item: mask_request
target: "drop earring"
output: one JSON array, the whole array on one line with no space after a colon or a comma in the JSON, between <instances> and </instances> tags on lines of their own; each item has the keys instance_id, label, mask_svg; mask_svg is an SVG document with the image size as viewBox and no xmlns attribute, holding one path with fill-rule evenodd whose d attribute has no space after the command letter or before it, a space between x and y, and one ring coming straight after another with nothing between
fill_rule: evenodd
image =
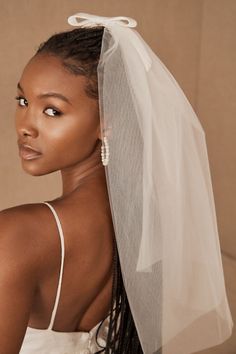
<instances>
[{"instance_id":1,"label":"drop earring","mask_svg":"<svg viewBox=\"0 0 236 354\"><path fill-rule=\"evenodd\" d=\"M106 136L105 135L102 141L101 152L101 154L102 162L105 167L108 163L109 159L109 148L108 141Z\"/></svg>"}]
</instances>

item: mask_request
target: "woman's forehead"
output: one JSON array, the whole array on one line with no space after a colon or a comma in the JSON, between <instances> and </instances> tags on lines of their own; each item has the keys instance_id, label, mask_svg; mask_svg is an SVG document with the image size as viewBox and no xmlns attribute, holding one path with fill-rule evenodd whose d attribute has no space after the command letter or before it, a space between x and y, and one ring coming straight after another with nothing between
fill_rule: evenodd
<instances>
[{"instance_id":1,"label":"woman's forehead","mask_svg":"<svg viewBox=\"0 0 236 354\"><path fill-rule=\"evenodd\" d=\"M37 95L42 93L54 91L53 92L59 91L66 96L69 96L71 100L78 99L78 95L85 98L86 96L84 89L87 82L87 78L83 75L75 75L73 74L63 66L62 61L59 57L53 55L41 54L35 56L28 62L23 71L20 80L20 85L25 91L29 91Z\"/></svg>"}]
</instances>

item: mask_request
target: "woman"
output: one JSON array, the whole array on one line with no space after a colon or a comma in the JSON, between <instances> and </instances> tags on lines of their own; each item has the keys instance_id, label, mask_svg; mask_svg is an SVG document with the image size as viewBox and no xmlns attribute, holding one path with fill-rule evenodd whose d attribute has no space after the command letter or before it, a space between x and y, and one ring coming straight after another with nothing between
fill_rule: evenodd
<instances>
[{"instance_id":1,"label":"woman","mask_svg":"<svg viewBox=\"0 0 236 354\"><path fill-rule=\"evenodd\" d=\"M226 296L204 131L191 106L172 75L137 32L127 27L136 27L136 20L122 17L107 18L80 13L69 17L68 22L81 28L54 35L41 45L24 70L18 85L16 124L23 167L28 174L41 175L60 170L62 174L63 190L62 196L50 202L20 206L1 211L0 224L2 236L1 245L1 312L3 321L1 333L4 354L24 353L84 353L103 352L108 353L187 354L221 343L231 335L233 325ZM18 296L12 302L7 301L17 290ZM85 19L83 28L76 22L80 18ZM28 153L24 144L37 151ZM61 258L58 242L58 233L61 241ZM55 220L47 207L53 212Z\"/></svg>"},{"instance_id":2,"label":"woman","mask_svg":"<svg viewBox=\"0 0 236 354\"><path fill-rule=\"evenodd\" d=\"M112 314L112 325L117 324L119 313L123 312L122 330L116 335L119 345L118 353L137 353L141 350L122 280L116 249L113 244L114 235L106 186L104 167L101 156L101 138L100 133L96 69L101 48L103 27L92 29L78 29L52 36L47 42L43 43L24 69L17 86L16 128L22 165L25 172L33 176L45 175L55 171L61 171L63 192L61 196L49 202L57 213L64 234L65 248L65 258L59 303L55 304L56 292L59 296L59 273L61 258L59 231L52 213L46 205L42 203L21 205L1 211L0 215L1 235L1 288L0 295L1 321L0 340L2 353L9 354L18 353L22 345L21 353L91 353L104 347L104 340L98 341L101 346L95 345L95 336L100 324ZM106 349L115 353L110 324ZM50 327L55 344L45 331ZM114 301L120 298L121 304L115 308ZM108 325L106 325L103 337L108 333ZM55 320L51 323L53 308ZM110 308L116 309L113 314Z\"/></svg>"}]
</instances>

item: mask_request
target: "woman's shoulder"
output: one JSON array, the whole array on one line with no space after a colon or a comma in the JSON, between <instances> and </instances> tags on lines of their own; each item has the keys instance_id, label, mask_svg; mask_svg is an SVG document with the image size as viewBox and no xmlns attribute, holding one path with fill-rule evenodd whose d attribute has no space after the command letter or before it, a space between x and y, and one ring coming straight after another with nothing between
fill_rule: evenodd
<instances>
[{"instance_id":1,"label":"woman's shoulder","mask_svg":"<svg viewBox=\"0 0 236 354\"><path fill-rule=\"evenodd\" d=\"M8 261L14 260L15 264L24 262L29 265L37 267L37 262L40 262L40 243L38 237L38 228L42 228L42 221L43 205L40 203L34 203L30 204L23 204L4 209L0 211L0 256Z\"/></svg>"},{"instance_id":2,"label":"woman's shoulder","mask_svg":"<svg viewBox=\"0 0 236 354\"><path fill-rule=\"evenodd\" d=\"M27 325L29 316L38 286L40 259L36 240L38 238L32 233L34 216L39 214L40 205L25 204L12 207L0 211L0 282L1 286L0 297L0 309L1 317L0 321L1 333L1 345L5 345L4 336L10 333L15 336L14 340L20 343L23 334Z\"/></svg>"},{"instance_id":3,"label":"woman's shoulder","mask_svg":"<svg viewBox=\"0 0 236 354\"><path fill-rule=\"evenodd\" d=\"M10 232L18 234L22 233L23 234L28 231L34 226L36 221L35 218L40 217L40 213L42 213L43 208L41 203L30 203L28 204L24 204L18 205L4 209L0 210L0 234L2 234L1 231Z\"/></svg>"}]
</instances>

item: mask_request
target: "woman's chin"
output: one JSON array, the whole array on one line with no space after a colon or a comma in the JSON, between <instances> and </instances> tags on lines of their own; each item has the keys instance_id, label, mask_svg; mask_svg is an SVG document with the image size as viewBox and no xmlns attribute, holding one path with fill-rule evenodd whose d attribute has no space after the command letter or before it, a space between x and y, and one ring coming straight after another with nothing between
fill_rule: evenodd
<instances>
[{"instance_id":1,"label":"woman's chin","mask_svg":"<svg viewBox=\"0 0 236 354\"><path fill-rule=\"evenodd\" d=\"M35 168L22 166L24 171L25 172L30 175L33 176L41 176L46 174L48 174L39 169Z\"/></svg>"},{"instance_id":2,"label":"woman's chin","mask_svg":"<svg viewBox=\"0 0 236 354\"><path fill-rule=\"evenodd\" d=\"M45 164L43 167L39 162L40 158L37 158L33 159L25 160L27 159L21 159L21 164L24 171L28 174L34 176L41 176L54 172L54 170L45 168Z\"/></svg>"}]
</instances>

